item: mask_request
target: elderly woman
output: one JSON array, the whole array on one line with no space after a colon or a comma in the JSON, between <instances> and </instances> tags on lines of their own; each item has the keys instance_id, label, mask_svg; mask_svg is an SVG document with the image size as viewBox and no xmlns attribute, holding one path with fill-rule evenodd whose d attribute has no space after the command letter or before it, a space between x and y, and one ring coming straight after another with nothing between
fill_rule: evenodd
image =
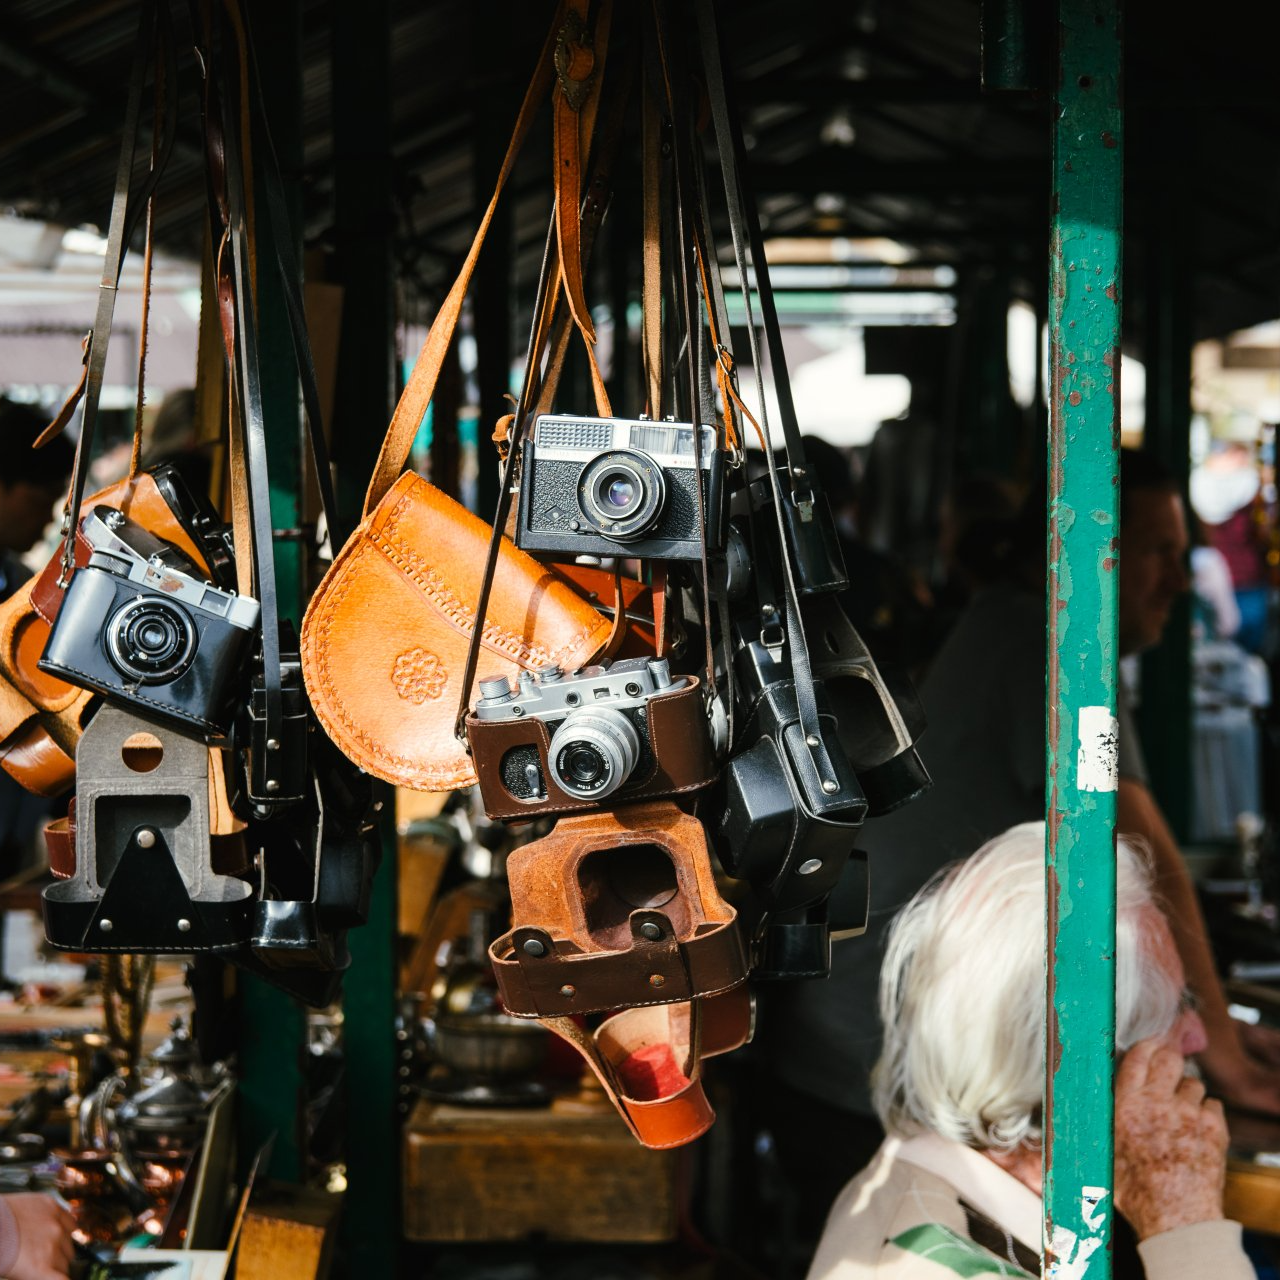
<instances>
[{"instance_id":1,"label":"elderly woman","mask_svg":"<svg viewBox=\"0 0 1280 1280\"><path fill-rule=\"evenodd\" d=\"M830 1213L808 1280L926 1280L929 1276L1040 1275L1042 1034L1044 1010L1044 824L1016 826L931 881L900 913L890 933L879 989L885 1044L873 1078L876 1107L888 1137L871 1165L845 1188ZM1117 858L1115 1208L1133 1226L1147 1280L1254 1280L1255 1272L1242 1249L1240 1225L1224 1220L1222 1204L1227 1138L1222 1110L1188 1069L1187 1056L1204 1049L1205 1030L1185 999L1185 977L1167 922L1156 903L1146 862L1121 838Z\"/></svg>"}]
</instances>

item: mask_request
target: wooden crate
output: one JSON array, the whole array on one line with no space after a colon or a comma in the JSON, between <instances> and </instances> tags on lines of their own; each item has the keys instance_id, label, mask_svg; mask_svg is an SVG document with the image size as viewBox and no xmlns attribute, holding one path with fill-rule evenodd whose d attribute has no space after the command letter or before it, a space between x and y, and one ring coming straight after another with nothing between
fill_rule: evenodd
<instances>
[{"instance_id":1,"label":"wooden crate","mask_svg":"<svg viewBox=\"0 0 1280 1280\"><path fill-rule=\"evenodd\" d=\"M341 1199L340 1195L277 1182L264 1182L253 1189L240 1233L236 1269L237 1280L279 1280L283 1276L295 1280L326 1280L330 1273Z\"/></svg>"},{"instance_id":2,"label":"wooden crate","mask_svg":"<svg viewBox=\"0 0 1280 1280\"><path fill-rule=\"evenodd\" d=\"M506 1241L537 1237L557 1241L667 1242L675 1238L677 1215L677 1171L688 1150L659 1152L640 1147L614 1111L559 1112L552 1109L462 1108L420 1100L407 1126L404 1149L404 1232L413 1241Z\"/></svg>"}]
</instances>

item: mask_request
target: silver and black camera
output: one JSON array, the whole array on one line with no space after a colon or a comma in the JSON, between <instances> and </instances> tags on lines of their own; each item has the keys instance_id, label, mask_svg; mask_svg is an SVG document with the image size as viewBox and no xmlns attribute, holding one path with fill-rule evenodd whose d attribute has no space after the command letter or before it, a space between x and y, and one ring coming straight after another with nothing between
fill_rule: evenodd
<instances>
[{"instance_id":1,"label":"silver and black camera","mask_svg":"<svg viewBox=\"0 0 1280 1280\"><path fill-rule=\"evenodd\" d=\"M719 551L724 535L724 452L717 447L715 428L703 425L699 454L695 457L693 425L678 422L539 415L523 450L516 545L528 552L676 560L699 560L703 543L698 493L701 486L707 550Z\"/></svg>"},{"instance_id":2,"label":"silver and black camera","mask_svg":"<svg viewBox=\"0 0 1280 1280\"><path fill-rule=\"evenodd\" d=\"M706 785L715 777L715 763L698 678L672 675L666 659L638 658L585 668L570 675L550 666L537 674L522 672L515 690L503 676L480 681L481 697L465 722L485 809L491 818L520 819L596 807L613 798L621 803L691 791Z\"/></svg>"},{"instance_id":3,"label":"silver and black camera","mask_svg":"<svg viewBox=\"0 0 1280 1280\"><path fill-rule=\"evenodd\" d=\"M221 738L230 729L236 686L259 621L259 602L203 581L196 566L178 550L112 508L99 505L82 522L81 532L92 550L87 564L75 572L39 666L43 670L145 715L192 729L207 738Z\"/></svg>"}]
</instances>

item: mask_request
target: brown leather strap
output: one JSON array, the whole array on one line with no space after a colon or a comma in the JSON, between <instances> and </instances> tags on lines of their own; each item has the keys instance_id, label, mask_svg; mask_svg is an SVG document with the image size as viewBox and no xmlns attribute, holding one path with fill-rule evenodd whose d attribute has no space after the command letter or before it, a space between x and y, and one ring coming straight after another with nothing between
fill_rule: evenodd
<instances>
[{"instance_id":1,"label":"brown leather strap","mask_svg":"<svg viewBox=\"0 0 1280 1280\"><path fill-rule=\"evenodd\" d=\"M662 410L662 293L661 270L661 117L651 89L646 79L643 94L642 133L643 197L642 357L648 386L648 415L655 420L660 418Z\"/></svg>"},{"instance_id":2,"label":"brown leather strap","mask_svg":"<svg viewBox=\"0 0 1280 1280\"><path fill-rule=\"evenodd\" d=\"M82 369L78 381L52 421L33 442L33 448L42 448L66 429L86 391L89 369L89 360L91 344L91 333L87 333L82 340Z\"/></svg>"},{"instance_id":3,"label":"brown leather strap","mask_svg":"<svg viewBox=\"0 0 1280 1280\"><path fill-rule=\"evenodd\" d=\"M555 56L557 87L553 90L554 188L556 195L556 229L562 279L570 311L588 344L594 343L596 335L584 294L579 228L582 164L585 159L580 114L592 92L593 81L598 82L602 68L597 66L594 44L587 28L588 0L566 0L566 16L556 39ZM607 26L610 5L602 5L597 26Z\"/></svg>"},{"instance_id":4,"label":"brown leather strap","mask_svg":"<svg viewBox=\"0 0 1280 1280\"><path fill-rule=\"evenodd\" d=\"M511 930L493 942L488 951L504 1006L516 1016L552 1016L562 1013L587 1014L617 1008L669 1003L723 992L743 981L746 965L741 935L735 920L700 925L693 939L678 941L667 921L659 941L648 941L639 928L665 919L660 911L634 912L632 946L626 950L586 952L540 928L527 926Z\"/></svg>"},{"instance_id":5,"label":"brown leather strap","mask_svg":"<svg viewBox=\"0 0 1280 1280\"><path fill-rule=\"evenodd\" d=\"M368 515L391 488L406 464L413 441L435 391L443 361L457 325L478 257L501 195L532 124L539 104L546 94L554 72L552 56L564 18L566 0L561 0L539 56L491 197L460 273L436 316L393 415L365 496L364 515Z\"/></svg>"}]
</instances>

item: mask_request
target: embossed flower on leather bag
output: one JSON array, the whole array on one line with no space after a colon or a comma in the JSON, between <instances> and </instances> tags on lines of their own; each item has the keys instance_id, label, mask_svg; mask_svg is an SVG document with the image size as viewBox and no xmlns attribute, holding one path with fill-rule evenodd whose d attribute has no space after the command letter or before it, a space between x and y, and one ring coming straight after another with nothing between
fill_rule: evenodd
<instances>
[{"instance_id":1,"label":"embossed flower on leather bag","mask_svg":"<svg viewBox=\"0 0 1280 1280\"><path fill-rule=\"evenodd\" d=\"M416 647L403 653L395 661L392 676L393 686L400 697L417 705L441 696L447 680L447 671L438 656L421 647Z\"/></svg>"}]
</instances>

